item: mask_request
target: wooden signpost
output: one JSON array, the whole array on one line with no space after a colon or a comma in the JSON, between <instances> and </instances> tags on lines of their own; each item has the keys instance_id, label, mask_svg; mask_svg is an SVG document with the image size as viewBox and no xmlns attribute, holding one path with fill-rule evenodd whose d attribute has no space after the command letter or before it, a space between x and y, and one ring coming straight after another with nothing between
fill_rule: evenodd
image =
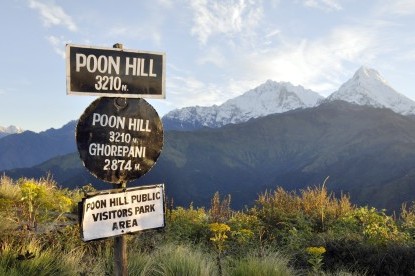
<instances>
[{"instance_id":1,"label":"wooden signpost","mask_svg":"<svg viewBox=\"0 0 415 276\"><path fill-rule=\"evenodd\" d=\"M104 238L114 237L114 271L116 275L127 275L127 248L124 234L143 230L165 227L164 184L160 184L136 188L127 188L127 182L141 177L155 165L163 146L163 129L161 120L154 108L142 98L165 98L165 53L143 52L124 50L121 44L117 44L112 48L97 48L68 44L66 48L67 58L67 95L95 95L102 96L89 105L79 119L76 130L76 141L80 157L86 169L97 178L113 184L113 189L89 194L83 200L81 204L80 220L83 240L87 241Z\"/></svg>"}]
</instances>

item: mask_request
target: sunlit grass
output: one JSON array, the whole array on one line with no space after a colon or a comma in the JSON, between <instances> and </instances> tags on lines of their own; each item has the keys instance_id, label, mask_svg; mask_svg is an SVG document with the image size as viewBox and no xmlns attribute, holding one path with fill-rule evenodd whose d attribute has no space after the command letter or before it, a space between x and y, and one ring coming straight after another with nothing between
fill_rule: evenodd
<instances>
[{"instance_id":1,"label":"sunlit grass","mask_svg":"<svg viewBox=\"0 0 415 276\"><path fill-rule=\"evenodd\" d=\"M61 275L79 275L82 269L80 265L79 265L82 261L84 254L82 251L63 251L52 246L48 248L42 248L42 246L37 240L33 240L24 246L18 247L6 243L2 245L0 257L0 275L34 275L38 276Z\"/></svg>"},{"instance_id":2,"label":"sunlit grass","mask_svg":"<svg viewBox=\"0 0 415 276\"><path fill-rule=\"evenodd\" d=\"M230 210L229 204L212 204L211 209L178 207L167 210L166 219L166 228L156 231L147 231L127 236L128 246L128 265L129 275L159 276L164 275L307 275L313 272L307 261L306 248L323 247L328 251L322 256L321 265L317 270L324 275L370 275L386 271L391 275L413 275L415 268L412 261L415 255L412 249L415 243L415 204L403 209L400 220L374 208L353 206L347 196L336 197L323 186L308 188L295 193L280 188L260 195L254 206L237 212ZM113 239L107 239L85 243L80 239L80 228L77 221L77 204L83 196L83 189L69 190L59 188L50 176L40 180L26 179L13 180L4 175L0 179L0 275L114 275ZM211 228L215 226L226 226L226 238L221 240L219 254L218 237Z\"/></svg>"},{"instance_id":3,"label":"sunlit grass","mask_svg":"<svg viewBox=\"0 0 415 276\"><path fill-rule=\"evenodd\" d=\"M151 275L158 276L171 275L182 276L186 275L190 276L193 275L208 276L217 275L214 261L210 257L199 250L182 245L168 244L161 247L156 253L152 259L151 265L147 266L143 275Z\"/></svg>"},{"instance_id":4,"label":"sunlit grass","mask_svg":"<svg viewBox=\"0 0 415 276\"><path fill-rule=\"evenodd\" d=\"M235 262L229 270L229 276L249 276L253 275L260 276L289 276L300 275L289 264L289 259L283 256L277 252L269 252L264 255L251 254L246 257L239 260Z\"/></svg>"}]
</instances>

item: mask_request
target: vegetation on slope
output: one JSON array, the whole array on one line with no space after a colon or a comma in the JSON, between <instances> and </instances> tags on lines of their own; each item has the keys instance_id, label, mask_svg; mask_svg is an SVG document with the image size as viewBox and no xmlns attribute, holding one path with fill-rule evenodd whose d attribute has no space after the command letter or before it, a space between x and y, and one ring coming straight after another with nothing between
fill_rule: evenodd
<instances>
[{"instance_id":1,"label":"vegetation on slope","mask_svg":"<svg viewBox=\"0 0 415 276\"><path fill-rule=\"evenodd\" d=\"M237 211L230 208L231 196L220 197L219 193L213 195L210 208L174 207L171 199L166 205L166 227L162 230L142 232L127 236L128 244L129 275L415 275L415 205L403 206L399 215L389 216L385 210L378 210L368 206L360 207L352 205L347 195L336 197L323 185L292 192L280 188L260 194L252 207ZM113 275L112 239L96 241L85 243L81 241L77 219L77 204L81 199L84 192L93 189L90 185L78 190L60 189L50 177L38 180L30 179L13 180L3 175L0 179L0 275Z\"/></svg>"}]
</instances>

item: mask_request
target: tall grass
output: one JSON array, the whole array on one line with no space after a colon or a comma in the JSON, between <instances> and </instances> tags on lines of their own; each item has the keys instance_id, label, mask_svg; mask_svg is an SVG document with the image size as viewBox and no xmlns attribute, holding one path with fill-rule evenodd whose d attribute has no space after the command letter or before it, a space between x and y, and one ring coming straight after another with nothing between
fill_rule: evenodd
<instances>
[{"instance_id":1,"label":"tall grass","mask_svg":"<svg viewBox=\"0 0 415 276\"><path fill-rule=\"evenodd\" d=\"M251 254L246 257L239 260L234 263L229 269L229 276L249 276L253 275L260 276L294 276L300 274L290 267L289 263L289 259L283 256L277 252L267 252L265 255Z\"/></svg>"},{"instance_id":2,"label":"tall grass","mask_svg":"<svg viewBox=\"0 0 415 276\"><path fill-rule=\"evenodd\" d=\"M161 247L154 255L150 263L145 268L141 275L164 276L164 275L177 276L191 276L195 275L202 276L210 276L217 275L215 264L211 257L205 254L200 250L188 246L171 244L168 244Z\"/></svg>"},{"instance_id":3,"label":"tall grass","mask_svg":"<svg viewBox=\"0 0 415 276\"><path fill-rule=\"evenodd\" d=\"M33 240L28 244L22 247L18 248L6 243L2 245L0 257L0 275L31 275L35 276L64 275L78 275L82 272L79 264L81 263L83 256L83 251L66 251L58 250L52 246L49 248L44 249L37 241Z\"/></svg>"},{"instance_id":4,"label":"tall grass","mask_svg":"<svg viewBox=\"0 0 415 276\"><path fill-rule=\"evenodd\" d=\"M211 209L174 207L167 213L167 227L159 231L148 231L129 236L128 268L130 275L160 276L165 275L232 275L305 275L311 271L307 261L306 248L323 246L327 249L320 272L326 275L363 275L354 271L367 271L367 275L415 275L414 255L415 233L415 204L404 209L399 220L373 208L353 206L348 196L336 197L323 186L289 192L281 188L261 194L253 207L242 211L234 212L229 208L230 196L221 201L218 193L214 196ZM49 177L37 181L32 179L20 179L16 181L0 174L0 275L112 275L114 268L112 239L85 243L81 241L77 222L76 207L85 189L72 190L62 189ZM211 228L212 222L218 222L229 228L221 246L220 262L223 270L219 270Z\"/></svg>"}]
</instances>

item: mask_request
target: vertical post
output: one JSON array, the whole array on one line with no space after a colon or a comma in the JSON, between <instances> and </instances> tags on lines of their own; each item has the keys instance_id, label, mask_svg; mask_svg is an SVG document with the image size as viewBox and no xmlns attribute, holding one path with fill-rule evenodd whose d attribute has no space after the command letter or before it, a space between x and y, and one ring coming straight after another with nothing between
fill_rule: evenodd
<instances>
[{"instance_id":1,"label":"vertical post","mask_svg":"<svg viewBox=\"0 0 415 276\"><path fill-rule=\"evenodd\" d=\"M114 238L114 275L119 276L127 276L128 274L127 259L127 245L126 238L125 234L120 236ZM126 182L123 182L121 185L115 184L113 186L114 189L122 188L126 188Z\"/></svg>"},{"instance_id":2,"label":"vertical post","mask_svg":"<svg viewBox=\"0 0 415 276\"><path fill-rule=\"evenodd\" d=\"M127 244L125 235L120 235L122 236L115 237L114 240L114 275L119 276L127 276L128 274L127 259ZM115 189L122 188L126 188L126 184L128 183L124 182L119 185L120 184L113 184L113 188ZM113 45L113 48L117 48L122 49L123 45L119 43Z\"/></svg>"}]
</instances>

